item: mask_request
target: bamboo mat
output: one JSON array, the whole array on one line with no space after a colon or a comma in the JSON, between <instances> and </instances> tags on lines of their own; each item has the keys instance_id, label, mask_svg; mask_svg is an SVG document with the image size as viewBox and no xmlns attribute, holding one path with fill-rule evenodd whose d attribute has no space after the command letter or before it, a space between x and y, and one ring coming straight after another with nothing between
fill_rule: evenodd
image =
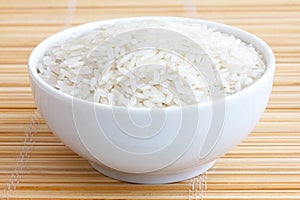
<instances>
[{"instance_id":1,"label":"bamboo mat","mask_svg":"<svg viewBox=\"0 0 300 200\"><path fill-rule=\"evenodd\" d=\"M0 199L155 199L300 199L300 0L253 0L249 1L235 0L185 0L151 0L147 1L135 0L53 0L49 1L37 0L0 0ZM205 174L183 182L161 185L140 185L123 183L106 177L93 170L86 160L75 154L55 137L38 114L30 91L26 62L33 47L46 37L69 26L102 19L146 15L184 16L201 18L229 24L242 28L257 35L266 41L275 52L277 61L274 88L268 107L260 122L252 133L237 147L218 160L215 165Z\"/></svg>"}]
</instances>

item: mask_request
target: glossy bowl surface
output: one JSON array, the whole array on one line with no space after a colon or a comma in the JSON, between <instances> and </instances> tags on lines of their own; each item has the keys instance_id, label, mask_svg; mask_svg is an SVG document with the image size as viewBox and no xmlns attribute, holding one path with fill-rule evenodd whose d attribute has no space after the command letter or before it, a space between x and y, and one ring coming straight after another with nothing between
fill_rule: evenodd
<instances>
[{"instance_id":1,"label":"glossy bowl surface","mask_svg":"<svg viewBox=\"0 0 300 200\"><path fill-rule=\"evenodd\" d=\"M69 147L75 152L89 160L93 167L102 173L116 179L137 183L169 183L187 179L204 172L212 166L216 159L224 154L241 142L243 138L249 134L259 120L267 105L272 87L275 65L275 59L272 51L268 45L256 36L234 27L204 20L197 19L166 17L140 17L98 21L74 27L55 34L41 42L32 52L28 63L31 86L36 104L39 111L52 131ZM53 43L74 33L81 33L95 28L101 25L118 21L143 20L145 19L176 20L190 21L216 27L219 31L234 35L247 43L251 44L263 54L267 68L261 78L248 87L222 100L184 107L171 107L158 110L152 110L144 108L132 108L118 107L89 102L76 98L58 91L41 79L37 72L37 64L47 50ZM155 133L151 133L151 126L136 126L136 124L146 124L163 121L162 126Z\"/></svg>"}]
</instances>

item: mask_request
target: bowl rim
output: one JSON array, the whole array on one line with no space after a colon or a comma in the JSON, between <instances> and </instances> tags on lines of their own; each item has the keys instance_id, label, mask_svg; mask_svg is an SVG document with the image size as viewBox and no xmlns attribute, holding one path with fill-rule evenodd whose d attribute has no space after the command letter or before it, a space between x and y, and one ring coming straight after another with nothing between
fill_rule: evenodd
<instances>
[{"instance_id":1,"label":"bowl rim","mask_svg":"<svg viewBox=\"0 0 300 200\"><path fill-rule=\"evenodd\" d=\"M47 83L38 75L37 68L37 64L39 60L52 43L66 37L67 35L78 32L83 33L96 27L102 24L108 24L118 22L136 20L172 20L187 21L202 24L206 24L211 27L216 27L218 31L236 36L237 38L246 37L255 42L256 44L251 44L263 55L266 65L266 69L261 77L245 88L233 94L224 97L225 101L233 100L257 87L259 87L264 80L273 79L275 68L275 57L271 48L260 38L253 34L236 27L229 25L212 21L196 18L179 17L159 16L141 16L139 17L132 17L109 19L102 20L86 23L62 30L48 37L39 43L32 51L28 60L28 70L30 78L47 92L61 99L80 102L86 104L91 104L94 106L99 106L105 108L115 108L137 110L148 110L152 108L144 107L129 107L114 105L104 104L81 99L60 91L54 88ZM211 106L213 102L218 102L220 99L215 99L217 100L182 106L172 106L159 108L165 110L176 110L186 108ZM248 42L241 38L242 42L248 43ZM259 44L260 48L257 47Z\"/></svg>"}]
</instances>

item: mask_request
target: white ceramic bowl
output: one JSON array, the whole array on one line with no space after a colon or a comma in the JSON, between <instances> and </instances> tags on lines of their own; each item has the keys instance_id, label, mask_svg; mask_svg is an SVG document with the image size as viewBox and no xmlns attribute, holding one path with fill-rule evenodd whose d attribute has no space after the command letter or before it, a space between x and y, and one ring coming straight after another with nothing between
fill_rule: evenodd
<instances>
[{"instance_id":1,"label":"white ceramic bowl","mask_svg":"<svg viewBox=\"0 0 300 200\"><path fill-rule=\"evenodd\" d=\"M204 20L183 18L153 17L139 17L95 22L67 29L48 38L42 42L33 50L28 63L31 86L36 104L41 114L52 131L72 150L88 160L95 169L104 174L113 178L125 181L139 183L166 183L184 180L205 172L214 164L215 160L237 145L255 126L266 107L271 92L275 65L275 60L271 49L260 39L249 33L234 27ZM78 33L92 29L101 24L122 20L129 21L133 19L147 19L151 19L178 20L191 21L208 25L226 33L234 35L246 42L254 45L264 56L267 69L261 78L248 87L232 95L226 97L224 103L211 102L179 108L171 107L158 111L152 111L152 120L164 120L163 126L156 133L151 135L151 130L140 131L141 136L128 132L119 126L119 122L126 126L130 129L132 121L144 123L149 120L149 109L143 108L132 108L116 107L84 101L58 91L41 79L37 72L37 64L51 44L75 32ZM213 107L222 105L219 110ZM140 125L136 130L143 130ZM192 120L196 116L199 120Z\"/></svg>"}]
</instances>

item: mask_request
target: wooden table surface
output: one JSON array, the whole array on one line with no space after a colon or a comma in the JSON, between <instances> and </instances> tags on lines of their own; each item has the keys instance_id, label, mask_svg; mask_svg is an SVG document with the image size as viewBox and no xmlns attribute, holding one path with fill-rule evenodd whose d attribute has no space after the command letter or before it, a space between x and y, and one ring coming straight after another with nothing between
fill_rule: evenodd
<instances>
[{"instance_id":1,"label":"wooden table surface","mask_svg":"<svg viewBox=\"0 0 300 200\"><path fill-rule=\"evenodd\" d=\"M183 199L300 199L300 0L192 0L143 0L76 0L0 0L0 199L47 199ZM50 35L67 27L87 22L103 19L145 15L184 16L206 19L233 25L255 34L267 42L275 52L277 61L274 88L267 109L260 122L249 136L237 147L218 160L214 167L205 174L190 180L172 184L158 185L140 185L123 183L106 177L93 170L86 160L75 154L54 136L36 112L36 107L31 94L27 70L27 59L34 46Z\"/></svg>"}]
</instances>

